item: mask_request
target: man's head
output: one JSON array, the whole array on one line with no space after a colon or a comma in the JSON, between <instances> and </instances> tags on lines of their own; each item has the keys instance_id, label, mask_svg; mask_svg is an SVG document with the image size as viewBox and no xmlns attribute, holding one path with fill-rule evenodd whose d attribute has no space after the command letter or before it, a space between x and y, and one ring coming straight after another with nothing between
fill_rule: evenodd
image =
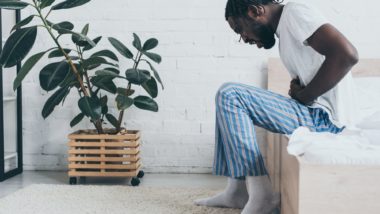
<instances>
[{"instance_id":1,"label":"man's head","mask_svg":"<svg viewBox=\"0 0 380 214\"><path fill-rule=\"evenodd\" d=\"M272 4L279 4L284 0L228 0L226 8L225 16L230 26L235 32L241 36L245 43L248 43L253 45L256 44L258 48L264 47L265 49L269 49L273 47L276 41L275 38L275 31L270 27L270 23L271 14L265 9Z\"/></svg>"}]
</instances>

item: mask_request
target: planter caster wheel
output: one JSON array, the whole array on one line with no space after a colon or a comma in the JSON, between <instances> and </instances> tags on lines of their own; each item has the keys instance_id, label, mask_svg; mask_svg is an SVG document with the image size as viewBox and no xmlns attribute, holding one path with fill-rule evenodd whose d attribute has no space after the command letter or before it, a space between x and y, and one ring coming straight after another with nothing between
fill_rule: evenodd
<instances>
[{"instance_id":1,"label":"planter caster wheel","mask_svg":"<svg viewBox=\"0 0 380 214\"><path fill-rule=\"evenodd\" d=\"M133 179L132 177L131 184L133 186L138 186L140 183L140 179L136 177L134 177Z\"/></svg>"},{"instance_id":2,"label":"planter caster wheel","mask_svg":"<svg viewBox=\"0 0 380 214\"><path fill-rule=\"evenodd\" d=\"M75 177L70 177L69 182L70 185L76 185L77 183L77 178Z\"/></svg>"},{"instance_id":3,"label":"planter caster wheel","mask_svg":"<svg viewBox=\"0 0 380 214\"><path fill-rule=\"evenodd\" d=\"M143 178L145 173L144 174L144 170L143 172L142 170L138 172L137 177L139 178Z\"/></svg>"}]
</instances>

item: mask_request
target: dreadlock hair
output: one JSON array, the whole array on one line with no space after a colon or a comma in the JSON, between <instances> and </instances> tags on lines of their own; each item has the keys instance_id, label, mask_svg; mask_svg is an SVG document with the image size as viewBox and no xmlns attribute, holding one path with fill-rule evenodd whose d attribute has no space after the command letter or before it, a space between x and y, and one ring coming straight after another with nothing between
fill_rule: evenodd
<instances>
[{"instance_id":1,"label":"dreadlock hair","mask_svg":"<svg viewBox=\"0 0 380 214\"><path fill-rule=\"evenodd\" d=\"M260 6L266 5L270 3L279 4L283 2L283 0L228 0L226 8L225 15L226 20L228 20L229 17L241 17L246 15L248 11L248 7L251 5Z\"/></svg>"}]
</instances>

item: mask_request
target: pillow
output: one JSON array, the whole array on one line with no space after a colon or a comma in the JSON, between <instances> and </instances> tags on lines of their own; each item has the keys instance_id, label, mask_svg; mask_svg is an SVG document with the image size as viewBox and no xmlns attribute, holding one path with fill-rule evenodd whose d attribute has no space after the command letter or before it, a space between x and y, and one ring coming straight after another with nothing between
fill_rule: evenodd
<instances>
[{"instance_id":1,"label":"pillow","mask_svg":"<svg viewBox=\"0 0 380 214\"><path fill-rule=\"evenodd\" d=\"M378 111L368 116L361 119L357 125L357 128L367 130L380 130L380 111Z\"/></svg>"},{"instance_id":2,"label":"pillow","mask_svg":"<svg viewBox=\"0 0 380 214\"><path fill-rule=\"evenodd\" d=\"M357 96L357 100L358 108L360 112L357 114L361 115L358 117L362 119L358 120L361 121L366 118L370 117L372 115L377 112L380 112L380 77L361 77L357 78L354 78L354 83L356 86Z\"/></svg>"}]
</instances>

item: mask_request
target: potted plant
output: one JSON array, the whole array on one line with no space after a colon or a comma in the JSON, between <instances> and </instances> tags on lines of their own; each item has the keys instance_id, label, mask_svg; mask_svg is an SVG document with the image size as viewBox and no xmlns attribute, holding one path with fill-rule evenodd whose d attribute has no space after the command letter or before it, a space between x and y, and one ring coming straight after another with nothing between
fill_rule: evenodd
<instances>
[{"instance_id":1,"label":"potted plant","mask_svg":"<svg viewBox=\"0 0 380 214\"><path fill-rule=\"evenodd\" d=\"M80 33L73 31L74 25L68 21L56 23L49 21L49 15L54 11L77 7L89 2L91 0L66 0L55 4L55 0L34 0L30 3L21 1L6 0L0 2L0 9L23 9L28 6L34 8L36 13L20 21L12 28L12 32L5 44L0 56L0 64L6 68L15 66L25 58L32 48L37 37L37 28L44 28L53 40L54 46L47 50L33 55L24 62L14 82L14 91L19 87L25 77L42 57L46 55L56 62L45 65L39 73L40 87L47 92L54 91L52 95L48 98L42 110L42 117L47 118L59 104L64 104L65 98L73 91L78 92L78 115L73 118L70 123L71 127L75 126L85 118L89 119L96 129L89 130L81 130L69 135L69 175L71 184L76 183L76 176L112 176L133 177L131 185L137 185L144 172L140 170L139 143L140 131L126 130L122 126L124 111L133 105L141 109L157 112L159 107L154 100L158 93L158 82L163 87L160 77L152 63L161 63L161 56L150 51L158 45L158 40L154 38L149 39L143 43L137 35L133 34L134 39L132 44L136 50L135 55L121 42L115 38L108 38L111 45L124 57L132 62L132 66L124 71L120 69L118 65L119 59L113 51L108 49L97 51L93 51L102 38L101 36L91 39L87 36L89 29L89 24L85 25ZM109 110L108 98L113 95L118 111L116 117ZM73 47L64 47L61 43L61 38L66 36L71 37ZM136 97L133 86L143 87L149 96L140 95ZM41 24L29 26L33 19L39 19ZM142 63L146 63L147 70L138 68ZM104 124L110 124L113 128L105 128ZM118 79L118 87L114 81Z\"/></svg>"}]
</instances>

